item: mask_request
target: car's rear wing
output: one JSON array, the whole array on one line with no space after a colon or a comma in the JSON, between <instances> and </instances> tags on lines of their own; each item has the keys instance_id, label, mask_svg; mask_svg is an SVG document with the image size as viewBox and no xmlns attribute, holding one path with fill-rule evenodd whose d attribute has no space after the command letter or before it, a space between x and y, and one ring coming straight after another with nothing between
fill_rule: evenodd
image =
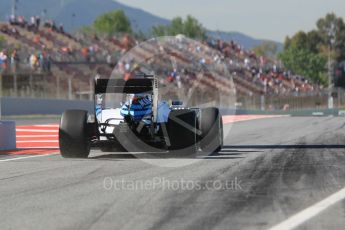
<instances>
[{"instance_id":1,"label":"car's rear wing","mask_svg":"<svg viewBox=\"0 0 345 230\"><path fill-rule=\"evenodd\" d=\"M133 78L126 81L122 79L96 79L95 84L95 94L114 93L136 94L141 93L152 92L154 87L154 78Z\"/></svg>"}]
</instances>

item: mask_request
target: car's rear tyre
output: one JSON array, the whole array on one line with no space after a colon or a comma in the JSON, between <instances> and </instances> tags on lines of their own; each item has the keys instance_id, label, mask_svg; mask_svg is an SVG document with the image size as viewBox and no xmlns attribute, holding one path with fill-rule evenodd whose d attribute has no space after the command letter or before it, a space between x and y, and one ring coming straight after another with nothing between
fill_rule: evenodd
<instances>
[{"instance_id":1,"label":"car's rear tyre","mask_svg":"<svg viewBox=\"0 0 345 230\"><path fill-rule=\"evenodd\" d=\"M211 153L215 153L220 152L223 146L223 124L221 115L218 108L206 108L204 109L200 109L199 120L198 124L199 126L199 131L200 129L201 133L199 136L199 142L200 147L203 152Z\"/></svg>"},{"instance_id":2,"label":"car's rear tyre","mask_svg":"<svg viewBox=\"0 0 345 230\"><path fill-rule=\"evenodd\" d=\"M61 119L59 131L59 144L61 155L66 158L87 158L90 152L90 142L88 132L89 134L87 123L87 111L79 110L68 110L63 113Z\"/></svg>"},{"instance_id":3,"label":"car's rear tyre","mask_svg":"<svg viewBox=\"0 0 345 230\"><path fill-rule=\"evenodd\" d=\"M172 110L169 115L167 126L169 141L168 145L170 153L177 153L185 155L191 155L197 153L197 119L196 112L192 110L184 109L179 110Z\"/></svg>"}]
</instances>

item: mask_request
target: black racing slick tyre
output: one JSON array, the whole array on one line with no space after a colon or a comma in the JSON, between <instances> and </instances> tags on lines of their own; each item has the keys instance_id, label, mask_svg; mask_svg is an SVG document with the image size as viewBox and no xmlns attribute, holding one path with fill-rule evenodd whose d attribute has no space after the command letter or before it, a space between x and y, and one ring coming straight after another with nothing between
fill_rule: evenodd
<instances>
[{"instance_id":1,"label":"black racing slick tyre","mask_svg":"<svg viewBox=\"0 0 345 230\"><path fill-rule=\"evenodd\" d=\"M60 150L62 157L69 158L87 158L90 152L90 142L88 134L87 121L87 111L79 110L67 110L62 114L59 130L59 144Z\"/></svg>"},{"instance_id":2,"label":"black racing slick tyre","mask_svg":"<svg viewBox=\"0 0 345 230\"><path fill-rule=\"evenodd\" d=\"M186 109L181 109L179 110L172 110L169 115L167 126L169 141L171 143L167 143L169 147L169 151L173 153L177 153L187 155L194 155L197 151L197 116L195 111Z\"/></svg>"},{"instance_id":3,"label":"black racing slick tyre","mask_svg":"<svg viewBox=\"0 0 345 230\"><path fill-rule=\"evenodd\" d=\"M223 146L223 124L221 115L218 108L206 108L204 109L200 109L199 119L198 126L199 124L199 129L201 133L199 136L199 143L200 147L203 152L211 153L215 153L220 152Z\"/></svg>"}]
</instances>

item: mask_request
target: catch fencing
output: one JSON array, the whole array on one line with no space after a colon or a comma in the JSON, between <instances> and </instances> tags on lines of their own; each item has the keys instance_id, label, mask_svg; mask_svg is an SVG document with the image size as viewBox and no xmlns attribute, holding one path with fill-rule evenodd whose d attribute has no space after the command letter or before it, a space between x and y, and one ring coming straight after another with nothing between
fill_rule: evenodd
<instances>
[{"instance_id":1,"label":"catch fencing","mask_svg":"<svg viewBox=\"0 0 345 230\"><path fill-rule=\"evenodd\" d=\"M15 73L11 71L0 71L0 97L25 98L47 99L70 100L74 100L93 101L93 80L96 73L91 71L89 76L83 76L83 79L74 75L69 76L62 72L60 74L56 65L54 71L47 73L47 72L27 70L18 71ZM314 92L306 94L299 94L295 93L288 95L260 95L256 94L245 96L238 95L230 99L236 103L232 107L239 109L269 111L282 111L310 109L325 109L329 107L329 94L327 90ZM333 108L341 109L345 109L345 93L344 89L338 88L332 89ZM88 66L79 66L87 70Z\"/></svg>"}]
</instances>

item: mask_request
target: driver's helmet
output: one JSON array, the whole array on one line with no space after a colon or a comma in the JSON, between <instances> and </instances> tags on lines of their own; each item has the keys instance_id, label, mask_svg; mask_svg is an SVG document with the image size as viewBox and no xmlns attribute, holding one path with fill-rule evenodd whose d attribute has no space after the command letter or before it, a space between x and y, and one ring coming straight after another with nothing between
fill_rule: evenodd
<instances>
[{"instance_id":1,"label":"driver's helmet","mask_svg":"<svg viewBox=\"0 0 345 230\"><path fill-rule=\"evenodd\" d=\"M150 96L151 95L139 94L129 94L125 103L123 104L120 112L123 117L127 115L130 115L134 121L139 121L145 118L146 117L150 117L152 113L152 100Z\"/></svg>"}]
</instances>

